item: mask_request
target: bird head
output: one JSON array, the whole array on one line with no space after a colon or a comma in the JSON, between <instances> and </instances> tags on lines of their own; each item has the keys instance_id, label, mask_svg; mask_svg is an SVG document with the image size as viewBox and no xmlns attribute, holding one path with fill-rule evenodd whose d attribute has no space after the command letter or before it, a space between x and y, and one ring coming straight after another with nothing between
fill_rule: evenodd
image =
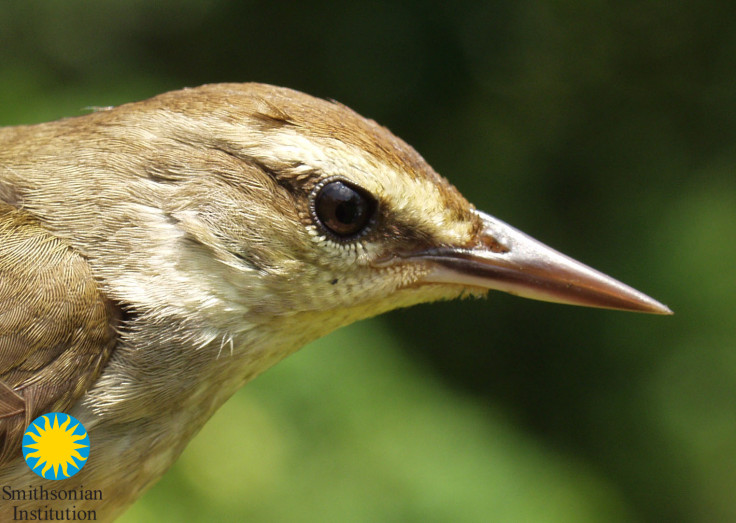
<instances>
[{"instance_id":1,"label":"bird head","mask_svg":"<svg viewBox=\"0 0 736 523\"><path fill-rule=\"evenodd\" d=\"M185 234L178 239L189 247L185 263L198 263L193 270L211 275L224 308L231 312L229 326L237 331L241 315L248 313L248 325L273 323L311 332L301 342L348 323L395 308L463 295L478 295L494 289L533 298L564 303L666 314L668 308L627 286L561 254L499 220L474 208L447 180L435 172L416 151L385 128L338 103L322 100L288 89L256 84L220 84L173 92L122 109L108 124L118 121L135 135L137 171L157 187L163 212Z\"/></svg>"}]
</instances>

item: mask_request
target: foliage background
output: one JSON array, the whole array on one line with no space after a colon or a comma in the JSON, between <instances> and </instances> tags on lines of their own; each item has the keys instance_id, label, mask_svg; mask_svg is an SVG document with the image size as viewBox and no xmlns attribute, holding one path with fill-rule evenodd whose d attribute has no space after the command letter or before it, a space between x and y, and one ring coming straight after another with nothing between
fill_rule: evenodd
<instances>
[{"instance_id":1,"label":"foliage background","mask_svg":"<svg viewBox=\"0 0 736 523\"><path fill-rule=\"evenodd\" d=\"M736 354L734 313L736 194L736 4L724 0L622 1L543 0L282 3L226 0L58 2L28 0L0 5L0 125L29 123L82 113L86 107L120 104L179 87L219 81L263 81L337 99L388 126L414 146L480 208L671 305L677 315L665 318L555 306L493 294L485 301L442 303L398 312L345 329L310 346L246 387L210 422L170 473L121 519L125 522L154 521L736 521Z\"/></svg>"}]
</instances>

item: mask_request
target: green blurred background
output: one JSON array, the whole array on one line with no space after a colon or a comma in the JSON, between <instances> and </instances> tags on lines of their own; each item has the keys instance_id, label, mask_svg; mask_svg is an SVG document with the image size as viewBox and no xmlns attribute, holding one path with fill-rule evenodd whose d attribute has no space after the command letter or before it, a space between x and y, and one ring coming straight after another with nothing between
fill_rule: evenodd
<instances>
[{"instance_id":1,"label":"green blurred background","mask_svg":"<svg viewBox=\"0 0 736 523\"><path fill-rule=\"evenodd\" d=\"M83 113L87 107L121 104L171 89L218 81L262 81L336 99L388 126L414 146L478 206L559 249L652 295L677 311L669 318L548 305L494 293L487 299L422 306L351 326L311 345L244 388L209 423L172 470L121 521L546 521L736 521L736 241L736 4L725 0L612 2L569 0L358 2L148 1L24 0L0 4L0 125L30 123Z\"/></svg>"}]
</instances>

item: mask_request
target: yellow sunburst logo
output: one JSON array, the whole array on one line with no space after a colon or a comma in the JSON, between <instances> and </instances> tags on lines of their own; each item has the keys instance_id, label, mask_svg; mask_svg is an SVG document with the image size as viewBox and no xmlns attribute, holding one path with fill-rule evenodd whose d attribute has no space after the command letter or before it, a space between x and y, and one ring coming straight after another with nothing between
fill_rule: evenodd
<instances>
[{"instance_id":1,"label":"yellow sunburst logo","mask_svg":"<svg viewBox=\"0 0 736 523\"><path fill-rule=\"evenodd\" d=\"M68 478L76 474L84 465L89 455L90 445L89 439L86 429L76 418L64 413L49 413L36 418L29 426L23 437L23 453L28 466L38 475L46 479L56 480Z\"/></svg>"}]
</instances>

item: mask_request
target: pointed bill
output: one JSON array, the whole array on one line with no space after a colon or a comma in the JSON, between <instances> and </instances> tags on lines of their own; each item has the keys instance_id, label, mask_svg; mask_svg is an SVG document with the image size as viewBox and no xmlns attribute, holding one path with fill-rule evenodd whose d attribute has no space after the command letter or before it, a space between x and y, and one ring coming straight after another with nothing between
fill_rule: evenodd
<instances>
[{"instance_id":1,"label":"pointed bill","mask_svg":"<svg viewBox=\"0 0 736 523\"><path fill-rule=\"evenodd\" d=\"M644 294L547 246L500 220L481 212L476 211L483 221L484 227L478 247L467 249L447 247L428 250L410 257L432 262L432 270L421 280L426 283L445 283L499 290L525 297L539 300L577 305L660 314L673 314L669 308Z\"/></svg>"}]
</instances>

